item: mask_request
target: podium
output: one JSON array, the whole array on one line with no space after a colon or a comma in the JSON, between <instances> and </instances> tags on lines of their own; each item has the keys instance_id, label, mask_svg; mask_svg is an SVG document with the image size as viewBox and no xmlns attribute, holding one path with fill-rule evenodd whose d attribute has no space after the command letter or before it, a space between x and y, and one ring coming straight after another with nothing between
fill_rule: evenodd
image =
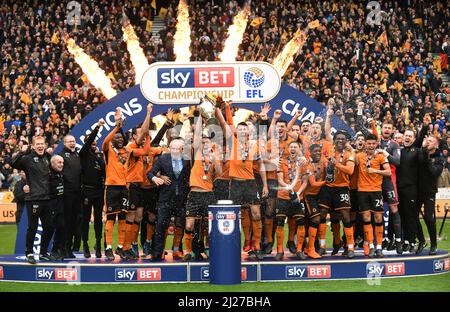
<instances>
[{"instance_id":1,"label":"podium","mask_svg":"<svg viewBox=\"0 0 450 312\"><path fill-rule=\"evenodd\" d=\"M241 284L241 248L240 215L240 205L233 205L231 201L218 201L217 204L208 206L209 234L209 256L210 264L209 271L211 284L224 285Z\"/></svg>"}]
</instances>

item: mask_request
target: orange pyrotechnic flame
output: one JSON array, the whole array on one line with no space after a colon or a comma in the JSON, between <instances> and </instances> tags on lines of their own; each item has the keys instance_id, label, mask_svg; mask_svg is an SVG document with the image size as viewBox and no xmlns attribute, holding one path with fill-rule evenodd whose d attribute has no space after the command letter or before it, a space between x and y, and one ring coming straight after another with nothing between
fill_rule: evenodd
<instances>
[{"instance_id":1,"label":"orange pyrotechnic flame","mask_svg":"<svg viewBox=\"0 0 450 312\"><path fill-rule=\"evenodd\" d=\"M279 73L281 77L283 77L298 51L301 49L306 41L306 34L301 31L297 31L293 38L286 44L281 53L277 55L272 63Z\"/></svg>"},{"instance_id":2,"label":"orange pyrotechnic flame","mask_svg":"<svg viewBox=\"0 0 450 312\"><path fill-rule=\"evenodd\" d=\"M180 0L179 2L176 28L176 32L174 36L174 52L176 56L176 62L184 62L186 63L190 61L191 53L190 48L191 40L190 35L191 33L189 21L189 10L185 0Z\"/></svg>"},{"instance_id":3,"label":"orange pyrotechnic flame","mask_svg":"<svg viewBox=\"0 0 450 312\"><path fill-rule=\"evenodd\" d=\"M130 59L132 63L135 70L135 83L139 84L144 73L148 68L150 66L142 48L140 47L139 40L135 32L133 27L130 22L126 19L125 24L122 28L123 33L123 37L127 44L127 49L130 55Z\"/></svg>"},{"instance_id":4,"label":"orange pyrotechnic flame","mask_svg":"<svg viewBox=\"0 0 450 312\"><path fill-rule=\"evenodd\" d=\"M87 77L90 83L96 87L97 89L101 90L105 97L109 99L117 95L117 91L112 88L111 81L95 60L85 53L83 49L75 43L74 39L69 39L66 37L64 37L68 49L70 53L74 56L75 60L80 66Z\"/></svg>"},{"instance_id":5,"label":"orange pyrotechnic flame","mask_svg":"<svg viewBox=\"0 0 450 312\"><path fill-rule=\"evenodd\" d=\"M225 42L223 51L219 55L219 60L227 62L231 62L235 61L238 53L238 49L240 44L241 44L248 20L248 17L250 13L249 5L246 5L243 10L242 10L235 16L233 20L233 24L228 28L228 36Z\"/></svg>"}]
</instances>

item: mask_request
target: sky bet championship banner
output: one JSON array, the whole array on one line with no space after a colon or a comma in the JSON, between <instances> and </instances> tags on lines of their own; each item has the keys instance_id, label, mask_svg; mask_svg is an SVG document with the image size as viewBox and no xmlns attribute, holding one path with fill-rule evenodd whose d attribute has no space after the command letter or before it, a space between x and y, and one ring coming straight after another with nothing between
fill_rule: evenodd
<instances>
[{"instance_id":1,"label":"sky bet championship banner","mask_svg":"<svg viewBox=\"0 0 450 312\"><path fill-rule=\"evenodd\" d=\"M264 103L269 102L272 108L269 115L279 108L282 112L282 119L289 121L297 110L303 110L303 115L299 118L300 122L307 119L313 122L316 116L321 115L325 118L325 107L315 100L282 82L277 70L270 64L265 62L238 62L234 63L216 62L194 62L185 64L169 62L153 63L143 75L141 83L120 93L98 107L85 117L70 131L77 141L77 147L81 148L84 139L96 126L100 118L106 122L98 134L97 141L99 148L105 137L115 127L114 116L116 108L120 107L125 119L124 130L127 131L143 121L145 117L147 103L154 103L152 117L167 112L168 107L179 108L199 103L201 98L208 93L212 93L222 96L223 100L233 99L233 105L258 112ZM24 211L17 235L15 253L24 254L27 217ZM331 122L333 131L344 129L353 135L351 127L333 115ZM55 152L59 152L63 146L62 141ZM40 232L36 239L36 243L40 243Z\"/></svg>"}]
</instances>

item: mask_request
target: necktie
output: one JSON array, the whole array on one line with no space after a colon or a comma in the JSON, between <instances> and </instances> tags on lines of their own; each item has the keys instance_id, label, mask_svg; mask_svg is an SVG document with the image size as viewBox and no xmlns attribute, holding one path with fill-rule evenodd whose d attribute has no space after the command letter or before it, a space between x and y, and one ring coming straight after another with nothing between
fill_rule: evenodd
<instances>
[{"instance_id":1,"label":"necktie","mask_svg":"<svg viewBox=\"0 0 450 312\"><path fill-rule=\"evenodd\" d=\"M176 178L178 179L179 176L181 172L181 170L179 166L179 160L174 160L174 173Z\"/></svg>"}]
</instances>

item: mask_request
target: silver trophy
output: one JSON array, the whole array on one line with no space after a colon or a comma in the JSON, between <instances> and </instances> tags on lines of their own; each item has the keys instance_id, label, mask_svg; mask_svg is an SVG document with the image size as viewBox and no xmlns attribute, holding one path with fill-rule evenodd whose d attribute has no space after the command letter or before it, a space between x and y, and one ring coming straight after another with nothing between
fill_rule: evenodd
<instances>
[{"instance_id":1,"label":"silver trophy","mask_svg":"<svg viewBox=\"0 0 450 312\"><path fill-rule=\"evenodd\" d=\"M215 117L215 108L218 107L220 108L223 103L223 101L221 97L213 94L207 94L200 100L200 104L198 105L198 109L203 119L206 126L206 127L210 125L218 125L218 121Z\"/></svg>"}]
</instances>

